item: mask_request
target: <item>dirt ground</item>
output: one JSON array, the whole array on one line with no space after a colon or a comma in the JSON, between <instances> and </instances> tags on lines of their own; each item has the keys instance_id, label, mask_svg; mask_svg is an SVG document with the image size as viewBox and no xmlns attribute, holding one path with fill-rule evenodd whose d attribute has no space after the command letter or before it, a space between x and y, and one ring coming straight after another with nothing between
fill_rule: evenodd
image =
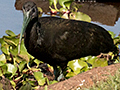
<instances>
[{"instance_id":1,"label":"dirt ground","mask_svg":"<svg viewBox=\"0 0 120 90\"><path fill-rule=\"evenodd\" d=\"M93 69L86 72L84 72L80 74L70 78L64 81L62 81L58 83L50 85L47 87L47 90L76 90L78 87L83 88L88 88L94 85L92 84L95 83L98 81L104 80L110 75L114 75L116 72L120 67L120 62L119 64L115 64L104 67L100 67L94 68ZM44 90L44 87L41 87L37 90Z\"/></svg>"}]
</instances>

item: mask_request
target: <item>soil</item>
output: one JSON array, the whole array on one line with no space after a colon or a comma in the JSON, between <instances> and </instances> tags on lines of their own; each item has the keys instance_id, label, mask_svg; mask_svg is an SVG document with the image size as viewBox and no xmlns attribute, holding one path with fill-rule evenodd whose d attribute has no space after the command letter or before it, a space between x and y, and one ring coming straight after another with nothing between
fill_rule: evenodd
<instances>
[{"instance_id":1,"label":"soil","mask_svg":"<svg viewBox=\"0 0 120 90\"><path fill-rule=\"evenodd\" d=\"M86 72L84 72L80 74L75 76L68 79L55 84L49 85L47 88L47 90L76 90L78 87L83 88L88 88L92 86L93 86L93 84L97 82L102 80L106 80L109 75L112 75L113 76L120 67L120 62L119 64L115 64L104 67L100 67L94 68L93 69ZM44 90L44 87L39 87L41 88L37 89L38 90Z\"/></svg>"}]
</instances>

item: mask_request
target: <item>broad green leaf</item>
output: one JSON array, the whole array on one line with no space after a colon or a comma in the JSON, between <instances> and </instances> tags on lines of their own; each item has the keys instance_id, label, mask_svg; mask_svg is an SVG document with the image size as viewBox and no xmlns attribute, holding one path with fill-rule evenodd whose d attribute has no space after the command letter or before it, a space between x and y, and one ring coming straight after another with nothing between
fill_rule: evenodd
<instances>
[{"instance_id":1,"label":"broad green leaf","mask_svg":"<svg viewBox=\"0 0 120 90\"><path fill-rule=\"evenodd\" d=\"M108 66L108 61L107 60L103 58L98 58L100 59L96 59L93 63L92 68L97 67L103 67Z\"/></svg>"},{"instance_id":2,"label":"broad green leaf","mask_svg":"<svg viewBox=\"0 0 120 90\"><path fill-rule=\"evenodd\" d=\"M79 73L80 73L81 69L85 67L88 67L87 63L83 61L78 59L78 60L69 61L68 64L69 67L74 71L76 75ZM85 69L85 71L86 71L86 70Z\"/></svg>"},{"instance_id":3,"label":"broad green leaf","mask_svg":"<svg viewBox=\"0 0 120 90\"><path fill-rule=\"evenodd\" d=\"M42 86L46 83L46 79L45 78L41 78L38 82L38 84Z\"/></svg>"},{"instance_id":4,"label":"broad green leaf","mask_svg":"<svg viewBox=\"0 0 120 90\"><path fill-rule=\"evenodd\" d=\"M59 4L64 8L68 7L66 8L70 9L70 7L71 3L75 0L59 0Z\"/></svg>"},{"instance_id":5,"label":"broad green leaf","mask_svg":"<svg viewBox=\"0 0 120 90\"><path fill-rule=\"evenodd\" d=\"M94 61L98 58L94 56L88 56L86 57L85 58L86 62L87 62L92 65L93 65Z\"/></svg>"},{"instance_id":6,"label":"broad green leaf","mask_svg":"<svg viewBox=\"0 0 120 90\"><path fill-rule=\"evenodd\" d=\"M34 72L34 76L36 80L37 80L39 85L44 85L46 80L45 79L42 72Z\"/></svg>"},{"instance_id":7,"label":"broad green leaf","mask_svg":"<svg viewBox=\"0 0 120 90\"><path fill-rule=\"evenodd\" d=\"M1 47L2 52L7 55L9 55L9 45L5 45Z\"/></svg>"},{"instance_id":8,"label":"broad green leaf","mask_svg":"<svg viewBox=\"0 0 120 90\"><path fill-rule=\"evenodd\" d=\"M74 0L69 0L69 1L64 3L64 5L68 8L66 9L70 9L70 6L73 1Z\"/></svg>"},{"instance_id":9,"label":"broad green leaf","mask_svg":"<svg viewBox=\"0 0 120 90\"><path fill-rule=\"evenodd\" d=\"M16 66L8 63L7 65L8 69L7 71L13 75L10 77L12 77L16 74L17 68Z\"/></svg>"},{"instance_id":10,"label":"broad green leaf","mask_svg":"<svg viewBox=\"0 0 120 90\"><path fill-rule=\"evenodd\" d=\"M12 36L16 36L11 30L7 30L5 31L7 35Z\"/></svg>"},{"instance_id":11,"label":"broad green leaf","mask_svg":"<svg viewBox=\"0 0 120 90\"><path fill-rule=\"evenodd\" d=\"M0 57L0 62L6 63L6 59L4 54L1 54Z\"/></svg>"},{"instance_id":12,"label":"broad green leaf","mask_svg":"<svg viewBox=\"0 0 120 90\"><path fill-rule=\"evenodd\" d=\"M74 12L70 14L70 19L79 20L89 22L91 22L91 19L88 15L81 12Z\"/></svg>"},{"instance_id":13,"label":"broad green leaf","mask_svg":"<svg viewBox=\"0 0 120 90\"><path fill-rule=\"evenodd\" d=\"M40 80L41 78L45 78L44 77L42 72L34 72L34 77L35 75L36 80Z\"/></svg>"},{"instance_id":14,"label":"broad green leaf","mask_svg":"<svg viewBox=\"0 0 120 90\"><path fill-rule=\"evenodd\" d=\"M6 65L5 64L5 63L1 61L0 62L0 66Z\"/></svg>"},{"instance_id":15,"label":"broad green leaf","mask_svg":"<svg viewBox=\"0 0 120 90\"><path fill-rule=\"evenodd\" d=\"M27 62L26 61L22 61L19 65L18 68L19 66L19 71L21 72L25 66L26 63L27 65Z\"/></svg>"}]
</instances>

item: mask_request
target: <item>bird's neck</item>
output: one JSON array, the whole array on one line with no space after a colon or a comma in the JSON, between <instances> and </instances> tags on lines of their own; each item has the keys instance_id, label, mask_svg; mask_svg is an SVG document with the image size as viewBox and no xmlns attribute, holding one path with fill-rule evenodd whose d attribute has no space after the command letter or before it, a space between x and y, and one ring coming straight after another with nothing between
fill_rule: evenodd
<instances>
[{"instance_id":1,"label":"bird's neck","mask_svg":"<svg viewBox=\"0 0 120 90\"><path fill-rule=\"evenodd\" d=\"M27 27L27 28L31 28L37 21L38 23L38 17L34 18L29 22L29 23Z\"/></svg>"},{"instance_id":2,"label":"bird's neck","mask_svg":"<svg viewBox=\"0 0 120 90\"><path fill-rule=\"evenodd\" d=\"M31 20L27 26L27 27L24 34L24 42L26 47L29 48L29 46L31 35L32 37L35 32L32 31L35 31L36 29L36 26L38 22L38 18L35 18ZM33 39L35 38L34 36ZM35 30L34 30L34 29L35 29Z\"/></svg>"},{"instance_id":3,"label":"bird's neck","mask_svg":"<svg viewBox=\"0 0 120 90\"><path fill-rule=\"evenodd\" d=\"M31 30L34 26L34 24L38 22L38 18L36 18L38 17L34 18L29 22L25 31L27 34L28 36L30 34Z\"/></svg>"}]
</instances>

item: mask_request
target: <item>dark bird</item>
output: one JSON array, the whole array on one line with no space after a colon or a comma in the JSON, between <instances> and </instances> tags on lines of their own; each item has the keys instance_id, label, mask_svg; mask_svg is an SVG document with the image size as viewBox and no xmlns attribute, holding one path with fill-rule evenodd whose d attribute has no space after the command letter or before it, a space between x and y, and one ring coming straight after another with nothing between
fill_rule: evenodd
<instances>
[{"instance_id":1,"label":"dark bird","mask_svg":"<svg viewBox=\"0 0 120 90\"><path fill-rule=\"evenodd\" d=\"M60 18L56 17L38 17L38 10L36 4L30 1L24 4L22 8L24 17L24 20L20 38L20 43L21 41L22 35L24 32L24 40L25 46L28 52L36 58L40 60L53 66L54 67L54 71L56 71L57 66L60 66L63 71L66 67L68 62L69 61L83 57L90 55L91 55L95 56L100 54L101 53L106 53L110 51L116 52L117 49L114 44L110 34L103 28L97 25L90 23L82 21L73 20Z\"/></svg>"}]
</instances>

